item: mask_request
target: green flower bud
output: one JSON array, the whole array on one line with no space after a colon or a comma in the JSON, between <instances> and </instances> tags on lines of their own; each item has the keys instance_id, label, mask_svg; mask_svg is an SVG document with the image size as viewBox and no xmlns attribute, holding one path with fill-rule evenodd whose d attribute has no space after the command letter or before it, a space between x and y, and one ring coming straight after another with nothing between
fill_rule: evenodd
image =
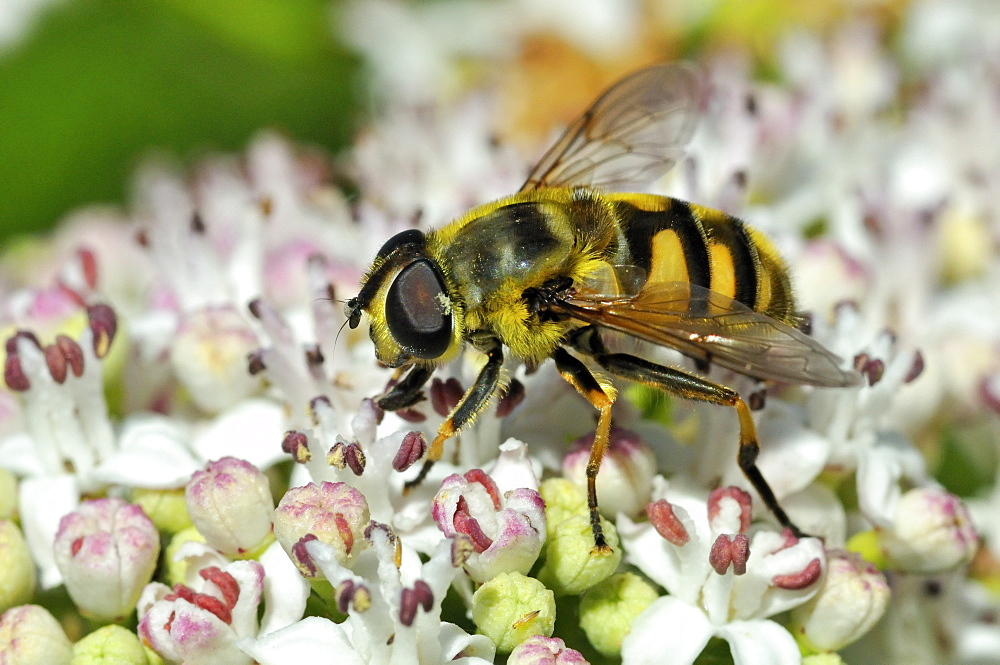
<instances>
[{"instance_id":1,"label":"green flower bud","mask_svg":"<svg viewBox=\"0 0 1000 665\"><path fill-rule=\"evenodd\" d=\"M176 559L177 552L181 546L188 542L206 542L204 537L195 527L191 526L176 533L166 547L164 559L167 567L167 580L170 586L186 583L187 577L188 560L184 559Z\"/></svg>"},{"instance_id":2,"label":"green flower bud","mask_svg":"<svg viewBox=\"0 0 1000 665\"><path fill-rule=\"evenodd\" d=\"M845 661L836 653L822 653L803 657L802 661L802 665L845 665Z\"/></svg>"},{"instance_id":3,"label":"green flower bud","mask_svg":"<svg viewBox=\"0 0 1000 665\"><path fill-rule=\"evenodd\" d=\"M150 665L146 650L136 634L120 626L112 624L103 627L91 633L83 638L73 646L72 665Z\"/></svg>"},{"instance_id":4,"label":"green flower bud","mask_svg":"<svg viewBox=\"0 0 1000 665\"><path fill-rule=\"evenodd\" d=\"M525 640L534 635L551 636L554 626L556 608L554 594L537 580L515 572L500 574L481 586L474 594L472 610L477 632L490 638L496 645L498 652L508 653Z\"/></svg>"},{"instance_id":5,"label":"green flower bud","mask_svg":"<svg viewBox=\"0 0 1000 665\"><path fill-rule=\"evenodd\" d=\"M0 519L9 519L15 514L17 507L17 482L15 477L11 472L6 469L0 468Z\"/></svg>"},{"instance_id":6,"label":"green flower bud","mask_svg":"<svg viewBox=\"0 0 1000 665\"><path fill-rule=\"evenodd\" d=\"M579 608L580 625L592 645L603 655L612 657L619 655L623 638L630 632L632 621L659 597L657 591L641 577L631 572L613 575L587 591L582 597Z\"/></svg>"},{"instance_id":7,"label":"green flower bud","mask_svg":"<svg viewBox=\"0 0 1000 665\"><path fill-rule=\"evenodd\" d=\"M145 513L159 530L167 533L175 534L190 527L192 523L187 511L184 489L159 490L151 489L134 489L131 496L131 502L141 507Z\"/></svg>"},{"instance_id":8,"label":"green flower bud","mask_svg":"<svg viewBox=\"0 0 1000 665\"><path fill-rule=\"evenodd\" d=\"M588 514L586 493L569 480L564 478L550 478L541 484L539 491L545 503L545 509L547 525L547 538L552 538L556 528L559 524L575 516Z\"/></svg>"},{"instance_id":9,"label":"green flower bud","mask_svg":"<svg viewBox=\"0 0 1000 665\"><path fill-rule=\"evenodd\" d=\"M48 611L38 605L23 605L6 610L0 617L0 662L22 665L70 665L72 657L72 645L58 622Z\"/></svg>"},{"instance_id":10,"label":"green flower bud","mask_svg":"<svg viewBox=\"0 0 1000 665\"><path fill-rule=\"evenodd\" d=\"M577 515L563 521L551 530L547 543L545 564L537 577L558 595L578 595L614 574L622 555L616 528L602 517L601 522L604 534L611 551L607 552L594 551L594 538L589 519L586 515Z\"/></svg>"},{"instance_id":11,"label":"green flower bud","mask_svg":"<svg viewBox=\"0 0 1000 665\"><path fill-rule=\"evenodd\" d=\"M12 520L0 520L0 568L3 572L0 576L0 612L28 602L34 594L36 581L35 566L26 542L18 527Z\"/></svg>"}]
</instances>

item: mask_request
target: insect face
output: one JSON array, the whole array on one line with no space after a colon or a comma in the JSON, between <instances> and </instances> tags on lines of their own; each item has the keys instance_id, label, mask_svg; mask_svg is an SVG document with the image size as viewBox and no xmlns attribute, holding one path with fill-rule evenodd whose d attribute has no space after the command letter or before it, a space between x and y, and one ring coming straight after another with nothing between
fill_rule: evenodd
<instances>
[{"instance_id":1,"label":"insect face","mask_svg":"<svg viewBox=\"0 0 1000 665\"><path fill-rule=\"evenodd\" d=\"M376 356L383 363L393 368L419 360L436 360L444 356L455 343L455 313L444 275L436 261L424 254L424 235L418 230L407 230L391 238L380 250L358 296L348 301L345 311L351 329L358 326L362 312L366 311L371 317L370 335L376 346Z\"/></svg>"}]
</instances>

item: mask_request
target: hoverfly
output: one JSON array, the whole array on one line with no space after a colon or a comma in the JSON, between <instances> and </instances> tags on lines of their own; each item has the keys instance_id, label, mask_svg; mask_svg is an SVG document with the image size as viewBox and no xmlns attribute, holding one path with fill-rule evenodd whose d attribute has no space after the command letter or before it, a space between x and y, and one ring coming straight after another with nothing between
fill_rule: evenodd
<instances>
[{"instance_id":1,"label":"hoverfly","mask_svg":"<svg viewBox=\"0 0 1000 665\"><path fill-rule=\"evenodd\" d=\"M848 386L859 382L855 371L841 369L841 359L795 328L796 311L787 269L774 247L762 234L726 213L667 197L635 193L665 173L681 158L695 127L701 96L698 74L686 65L654 65L621 79L599 97L542 158L517 194L474 208L445 227L426 233L413 229L396 234L381 247L356 296L344 308L351 329L358 326L363 311L369 315L377 359L390 367L409 368L400 381L377 400L382 409L395 410L415 404L436 365L454 359L467 342L487 356L475 381L438 429L415 486L442 455L445 441L473 422L499 388L504 348L531 368L552 357L560 374L600 413L586 474L590 517L597 551L609 550L600 524L595 479L608 443L615 389L592 373L579 356L587 357L605 372L686 398L733 407L739 418L738 465L780 523L799 535L755 463L759 447L750 408L736 391L690 372L607 349L601 331L615 331L679 351L704 365L712 362L752 378L830 387Z\"/></svg>"}]
</instances>

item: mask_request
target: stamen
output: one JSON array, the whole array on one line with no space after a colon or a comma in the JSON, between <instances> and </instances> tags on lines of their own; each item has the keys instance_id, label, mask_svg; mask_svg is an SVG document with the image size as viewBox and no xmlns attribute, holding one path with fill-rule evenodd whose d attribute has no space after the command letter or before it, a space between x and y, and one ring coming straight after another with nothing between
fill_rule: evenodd
<instances>
[{"instance_id":1,"label":"stamen","mask_svg":"<svg viewBox=\"0 0 1000 665\"><path fill-rule=\"evenodd\" d=\"M658 534L671 543L677 546L683 546L691 539L687 530L675 513L672 504L663 499L647 504L646 513Z\"/></svg>"},{"instance_id":2,"label":"stamen","mask_svg":"<svg viewBox=\"0 0 1000 665\"><path fill-rule=\"evenodd\" d=\"M406 470L425 455L427 448L427 442L423 433L415 431L411 431L404 436L400 447L392 462L392 466L395 471L401 472Z\"/></svg>"}]
</instances>

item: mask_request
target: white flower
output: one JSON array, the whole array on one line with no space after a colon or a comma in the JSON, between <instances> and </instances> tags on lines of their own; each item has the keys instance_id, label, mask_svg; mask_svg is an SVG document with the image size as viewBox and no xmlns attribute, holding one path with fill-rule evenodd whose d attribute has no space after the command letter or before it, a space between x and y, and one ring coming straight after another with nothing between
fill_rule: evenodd
<instances>
[{"instance_id":1,"label":"white flower","mask_svg":"<svg viewBox=\"0 0 1000 665\"><path fill-rule=\"evenodd\" d=\"M335 589L335 600L341 612L348 614L345 621L337 623L318 617L310 617L282 629L242 643L244 651L263 665L293 665L305 659L324 658L335 652L340 662L352 664L381 663L392 665L461 663L471 665L491 663L494 652L493 644L484 636L470 636L453 624L440 621L441 603L456 572L456 551L452 541L441 541L428 562L421 564L416 552L403 544L384 526L373 523L368 532L370 547L363 551L349 569L342 566L334 549L319 541L311 541L305 547L312 560Z\"/></svg>"},{"instance_id":2,"label":"white flower","mask_svg":"<svg viewBox=\"0 0 1000 665\"><path fill-rule=\"evenodd\" d=\"M201 584L195 588L181 584L172 589L158 582L147 586L139 602L139 634L144 643L170 662L192 664L248 665L253 661L236 646L241 638L251 638L257 635L257 610L263 588L264 569L257 561L237 561L221 567L208 567L200 569Z\"/></svg>"},{"instance_id":3,"label":"white flower","mask_svg":"<svg viewBox=\"0 0 1000 665\"><path fill-rule=\"evenodd\" d=\"M621 648L624 663L692 663L713 635L729 642L735 663L799 662L800 654L794 639L784 627L768 618L807 601L817 591L826 561L821 542L814 538L796 539L763 527L749 534L749 496L737 489L718 490L706 501L702 492L675 488L658 478L653 496L659 497L649 509L651 523L636 524L623 515L619 520L619 530L629 561L670 593L656 601L636 619Z\"/></svg>"}]
</instances>

